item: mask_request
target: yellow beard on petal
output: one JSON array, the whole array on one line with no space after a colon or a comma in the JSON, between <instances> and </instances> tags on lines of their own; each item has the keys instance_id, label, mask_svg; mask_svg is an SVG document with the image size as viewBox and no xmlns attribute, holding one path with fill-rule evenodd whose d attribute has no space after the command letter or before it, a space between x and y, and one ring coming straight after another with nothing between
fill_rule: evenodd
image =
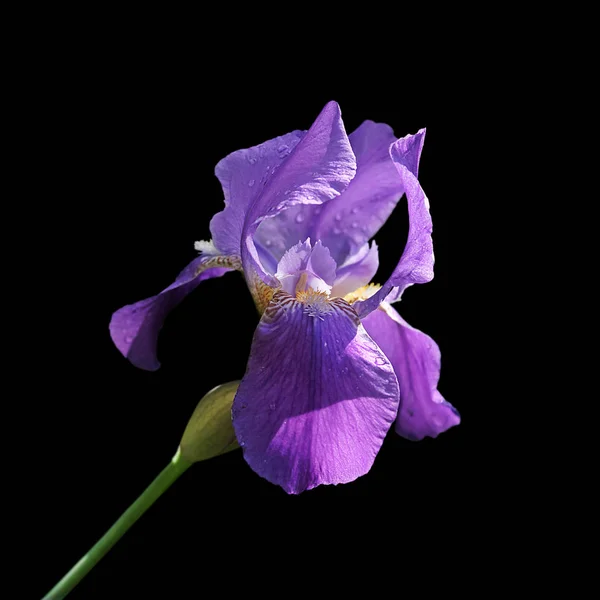
<instances>
[{"instance_id":1,"label":"yellow beard on petal","mask_svg":"<svg viewBox=\"0 0 600 600\"><path fill-rule=\"evenodd\" d=\"M382 286L378 284L371 283L361 287L356 290L345 295L344 298L350 305L357 301L363 301L367 299L376 293Z\"/></svg>"},{"instance_id":2,"label":"yellow beard on petal","mask_svg":"<svg viewBox=\"0 0 600 600\"><path fill-rule=\"evenodd\" d=\"M220 255L218 256L207 256L196 269L194 276L195 277L202 273L204 271L210 268L220 267L233 269L235 270L242 271L241 259L236 256L224 256Z\"/></svg>"},{"instance_id":3,"label":"yellow beard on petal","mask_svg":"<svg viewBox=\"0 0 600 600\"><path fill-rule=\"evenodd\" d=\"M250 288L255 304L260 315L262 315L266 308L269 304L276 290L276 289L264 283L258 275L254 275Z\"/></svg>"},{"instance_id":4,"label":"yellow beard on petal","mask_svg":"<svg viewBox=\"0 0 600 600\"><path fill-rule=\"evenodd\" d=\"M309 287L305 290L300 290L296 292L296 300L304 305L305 312L310 316L322 319L321 315L331 312L333 308L329 300L329 295L325 292L319 291Z\"/></svg>"}]
</instances>

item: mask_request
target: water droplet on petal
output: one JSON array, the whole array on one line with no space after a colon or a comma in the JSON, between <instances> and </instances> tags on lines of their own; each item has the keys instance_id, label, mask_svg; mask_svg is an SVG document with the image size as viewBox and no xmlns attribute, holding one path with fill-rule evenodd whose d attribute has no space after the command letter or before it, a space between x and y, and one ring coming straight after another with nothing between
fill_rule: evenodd
<instances>
[{"instance_id":1,"label":"water droplet on petal","mask_svg":"<svg viewBox=\"0 0 600 600\"><path fill-rule=\"evenodd\" d=\"M269 406L270 410L275 410L276 406L275 403L270 403Z\"/></svg>"},{"instance_id":2,"label":"water droplet on petal","mask_svg":"<svg viewBox=\"0 0 600 600\"><path fill-rule=\"evenodd\" d=\"M286 156L290 153L290 150L287 145L281 145L277 150L277 152L280 158L282 158Z\"/></svg>"},{"instance_id":3,"label":"water droplet on petal","mask_svg":"<svg viewBox=\"0 0 600 600\"><path fill-rule=\"evenodd\" d=\"M265 244L268 248L269 247L272 245L272 241L270 240L266 240Z\"/></svg>"},{"instance_id":4,"label":"water droplet on petal","mask_svg":"<svg viewBox=\"0 0 600 600\"><path fill-rule=\"evenodd\" d=\"M131 336L126 336L125 340L127 344L128 343L131 343L133 341L133 337Z\"/></svg>"},{"instance_id":5,"label":"water droplet on petal","mask_svg":"<svg viewBox=\"0 0 600 600\"><path fill-rule=\"evenodd\" d=\"M358 211L359 210L358 207L353 207L351 211L353 213L351 214L356 214Z\"/></svg>"},{"instance_id":6,"label":"water droplet on petal","mask_svg":"<svg viewBox=\"0 0 600 600\"><path fill-rule=\"evenodd\" d=\"M379 357L375 359L375 364L380 365L385 365L386 363L386 361L382 358Z\"/></svg>"},{"instance_id":7,"label":"water droplet on petal","mask_svg":"<svg viewBox=\"0 0 600 600\"><path fill-rule=\"evenodd\" d=\"M333 233L337 235L341 233L341 231L338 227L334 227L333 232Z\"/></svg>"},{"instance_id":8,"label":"water droplet on petal","mask_svg":"<svg viewBox=\"0 0 600 600\"><path fill-rule=\"evenodd\" d=\"M353 221L351 225L352 228L356 228L358 227L358 223L357 221Z\"/></svg>"},{"instance_id":9,"label":"water droplet on petal","mask_svg":"<svg viewBox=\"0 0 600 600\"><path fill-rule=\"evenodd\" d=\"M335 216L335 220L339 222L340 221L342 220L342 215L341 213L337 213Z\"/></svg>"},{"instance_id":10,"label":"water droplet on petal","mask_svg":"<svg viewBox=\"0 0 600 600\"><path fill-rule=\"evenodd\" d=\"M249 179L248 186L251 187L255 184L255 180L254 179L251 179L250 181Z\"/></svg>"},{"instance_id":11,"label":"water droplet on petal","mask_svg":"<svg viewBox=\"0 0 600 600\"><path fill-rule=\"evenodd\" d=\"M321 214L322 208L321 206L317 206L314 210L314 214L317 215Z\"/></svg>"},{"instance_id":12,"label":"water droplet on petal","mask_svg":"<svg viewBox=\"0 0 600 600\"><path fill-rule=\"evenodd\" d=\"M250 164L255 164L257 161L256 157L255 157L251 155L247 155L247 159Z\"/></svg>"},{"instance_id":13,"label":"water droplet on petal","mask_svg":"<svg viewBox=\"0 0 600 600\"><path fill-rule=\"evenodd\" d=\"M298 213L295 218L296 223L302 223L304 220L304 216L300 213Z\"/></svg>"}]
</instances>

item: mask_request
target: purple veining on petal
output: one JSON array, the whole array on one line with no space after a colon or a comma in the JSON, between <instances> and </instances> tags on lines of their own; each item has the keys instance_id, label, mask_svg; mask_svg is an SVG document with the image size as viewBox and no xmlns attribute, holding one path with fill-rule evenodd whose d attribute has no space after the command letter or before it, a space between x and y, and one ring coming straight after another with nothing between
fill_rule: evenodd
<instances>
[{"instance_id":1,"label":"purple veining on petal","mask_svg":"<svg viewBox=\"0 0 600 600\"><path fill-rule=\"evenodd\" d=\"M379 263L378 254L378 249L374 240L370 247L367 242L362 246L341 265L337 268L336 277L331 294L334 297L338 296L342 297L368 284L374 276L378 268Z\"/></svg>"},{"instance_id":2,"label":"purple veining on petal","mask_svg":"<svg viewBox=\"0 0 600 600\"><path fill-rule=\"evenodd\" d=\"M398 288L400 294L409 286L415 283L425 283L433 279L433 270L434 258L431 234L432 230L432 221L429 209L429 202L417 178L419 159L424 142L425 128L416 134L400 139L391 146L390 153L404 187L409 211L409 229L407 242L401 259L388 280L379 291L367 300L356 302L354 306L362 319L376 308L392 292L394 287Z\"/></svg>"},{"instance_id":3,"label":"purple veining on petal","mask_svg":"<svg viewBox=\"0 0 600 600\"><path fill-rule=\"evenodd\" d=\"M342 299L333 300L317 319L305 305L283 292L277 292L262 318L254 337L246 373L239 387L232 409L234 430L247 462L259 475L282 487L289 493L299 493L321 484L348 483L369 471L391 424L396 416L398 404L398 383L390 362L365 331L352 308Z\"/></svg>"},{"instance_id":4,"label":"purple veining on petal","mask_svg":"<svg viewBox=\"0 0 600 600\"><path fill-rule=\"evenodd\" d=\"M157 295L131 305L127 305L116 311L112 316L109 327L112 340L121 353L139 368L152 371L157 370L160 366L156 353L158 335L169 312L175 307L204 280L221 276L225 273L239 266L239 259L228 257L204 257L200 256L193 261L179 274L175 282Z\"/></svg>"},{"instance_id":5,"label":"purple veining on petal","mask_svg":"<svg viewBox=\"0 0 600 600\"><path fill-rule=\"evenodd\" d=\"M267 181L286 159L305 134L301 131L294 131L288 134L272 139L254 147L233 152L219 162L215 169L215 173L221 183L224 195L225 209L213 216L210 226L214 244L222 254L240 256L242 232L245 218L253 202L262 193ZM290 150L287 154L279 151L283 146Z\"/></svg>"},{"instance_id":6,"label":"purple veining on petal","mask_svg":"<svg viewBox=\"0 0 600 600\"><path fill-rule=\"evenodd\" d=\"M400 407L395 426L396 432L407 439L416 441L428 436L434 438L443 432L460 423L460 415L450 403L446 402L437 389L440 374L441 358L438 346L430 337L406 323L390 304L384 303L370 314L362 321L365 329L386 355L394 367L400 387Z\"/></svg>"},{"instance_id":7,"label":"purple veining on petal","mask_svg":"<svg viewBox=\"0 0 600 600\"><path fill-rule=\"evenodd\" d=\"M337 196L344 191L354 176L356 169L356 161L344 128L338 103L330 102L325 107L306 134L267 182L262 193L254 199L246 214L242 236L242 260L245 272L255 272L267 285L276 285L274 278L263 269L253 239L259 223L265 219L272 218L287 208L300 204L320 204Z\"/></svg>"},{"instance_id":8,"label":"purple veining on petal","mask_svg":"<svg viewBox=\"0 0 600 600\"><path fill-rule=\"evenodd\" d=\"M302 291L309 288L329 294L336 275L336 264L329 252L319 241L312 247L309 238L305 242L297 244L288 250L279 262L276 274L277 279L281 282L283 290L294 296L300 284Z\"/></svg>"}]
</instances>

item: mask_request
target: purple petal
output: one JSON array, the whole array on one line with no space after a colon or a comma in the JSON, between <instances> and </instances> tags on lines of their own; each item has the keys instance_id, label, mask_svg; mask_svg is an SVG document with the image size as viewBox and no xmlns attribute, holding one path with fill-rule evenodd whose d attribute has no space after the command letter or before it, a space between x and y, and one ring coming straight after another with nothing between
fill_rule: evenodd
<instances>
[{"instance_id":1,"label":"purple petal","mask_svg":"<svg viewBox=\"0 0 600 600\"><path fill-rule=\"evenodd\" d=\"M373 236L387 219L403 193L403 186L389 154L390 145L397 139L390 127L384 124L366 121L348 137L358 165L356 174L347 189L339 196L331 200L324 206L305 205L295 206L260 224L255 237L262 245L268 244L271 252L277 261L294 244L309 237L314 240L322 239L339 266L362 247L364 242Z\"/></svg>"},{"instance_id":2,"label":"purple petal","mask_svg":"<svg viewBox=\"0 0 600 600\"><path fill-rule=\"evenodd\" d=\"M232 410L234 428L247 462L259 475L282 487L289 493L298 493L321 484L347 483L368 472L388 430L396 415L398 404L398 384L390 362L365 331L353 309L342 299L311 307L280 291L275 294L255 333L246 373L239 387Z\"/></svg>"},{"instance_id":3,"label":"purple petal","mask_svg":"<svg viewBox=\"0 0 600 600\"><path fill-rule=\"evenodd\" d=\"M295 146L287 159L275 171L270 173L262 193L255 198L246 215L243 232L242 259L245 272L255 272L267 285L276 285L276 280L263 269L253 239L259 223L280 213L289 207L300 204L309 204L318 205L337 196L344 191L354 176L356 169L356 161L344 128L338 103L330 102L325 107L301 141Z\"/></svg>"},{"instance_id":4,"label":"purple petal","mask_svg":"<svg viewBox=\"0 0 600 600\"><path fill-rule=\"evenodd\" d=\"M401 259L388 280L379 291L367 300L357 302L353 305L362 319L372 311L397 287L396 295L400 294L409 286L415 283L424 283L430 281L433 277L434 258L431 234L432 224L428 200L417 178L419 160L426 130L422 129L417 134L400 139L391 146L390 153L404 187L407 198L409 215L409 230L407 242Z\"/></svg>"},{"instance_id":5,"label":"purple petal","mask_svg":"<svg viewBox=\"0 0 600 600\"><path fill-rule=\"evenodd\" d=\"M276 275L277 279L281 282L283 290L290 294L295 295L300 282L302 292L308 288L329 294L336 275L336 264L329 252L319 241L312 248L309 238L303 243L297 244L288 250L278 264Z\"/></svg>"},{"instance_id":6,"label":"purple petal","mask_svg":"<svg viewBox=\"0 0 600 600\"><path fill-rule=\"evenodd\" d=\"M160 366L156 353L158 335L169 312L175 307L204 280L220 276L229 271L240 268L239 259L231 257L205 257L201 256L192 261L179 275L174 283L157 295L131 305L127 305L116 311L112 316L109 328L112 339L119 351L137 367L150 371L157 370Z\"/></svg>"},{"instance_id":7,"label":"purple petal","mask_svg":"<svg viewBox=\"0 0 600 600\"><path fill-rule=\"evenodd\" d=\"M357 252L349 257L341 266L337 268L336 277L331 293L333 297L337 296L341 297L362 287L369 283L374 276L378 268L379 263L378 258L378 249L374 240L369 248L368 242L359 248Z\"/></svg>"},{"instance_id":8,"label":"purple petal","mask_svg":"<svg viewBox=\"0 0 600 600\"><path fill-rule=\"evenodd\" d=\"M438 346L430 337L406 323L389 304L383 303L380 307L369 314L363 321L364 328L384 352L393 365L400 387L400 407L395 426L396 433L410 440L420 440L427 436L434 438L451 427L460 424L460 415L441 395L437 390L440 373L441 356Z\"/></svg>"},{"instance_id":9,"label":"purple petal","mask_svg":"<svg viewBox=\"0 0 600 600\"><path fill-rule=\"evenodd\" d=\"M389 216L402 196L404 189L402 181L390 157L390 145L398 139L388 125L371 121L366 121L349 136L357 162L356 176L343 194L325 205L312 234L314 239L321 239L330 250L334 258L339 264L354 253L377 232Z\"/></svg>"},{"instance_id":10,"label":"purple petal","mask_svg":"<svg viewBox=\"0 0 600 600\"><path fill-rule=\"evenodd\" d=\"M295 131L286 135L278 137L251 148L233 152L219 162L214 170L222 186L226 208L212 218L210 225L213 242L221 254L241 256L241 239L245 217L252 203L262 192L268 176L283 163L305 134L300 131Z\"/></svg>"}]
</instances>

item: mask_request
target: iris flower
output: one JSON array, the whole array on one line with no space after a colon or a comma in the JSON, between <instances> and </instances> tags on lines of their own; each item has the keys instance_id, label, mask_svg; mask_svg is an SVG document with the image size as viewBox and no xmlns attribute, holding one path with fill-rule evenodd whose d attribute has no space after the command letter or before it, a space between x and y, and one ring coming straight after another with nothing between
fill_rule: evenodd
<instances>
[{"instance_id":1,"label":"iris flower","mask_svg":"<svg viewBox=\"0 0 600 600\"><path fill-rule=\"evenodd\" d=\"M160 365L156 356L157 337L167 314L203 281L235 270L242 271L261 318L254 335L249 360L232 406L232 423L246 461L255 472L294 495L321 484L347 483L369 471L390 427L410 441L436 436L461 421L458 413L437 390L440 371L440 351L432 339L403 320L391 304L399 300L407 287L433 279L432 224L428 200L418 180L418 166L426 130L398 139L388 125L367 121L347 136L337 102L329 102L308 131L295 131L251 148L235 151L217 164L215 172L223 187L225 208L210 220L211 241L195 242L200 255L183 270L173 284L155 296L115 311L110 324L111 336L120 352L139 368L155 371ZM389 279L380 286L370 283L378 268L378 248L372 239L404 195L408 201L409 235L403 254Z\"/></svg>"}]
</instances>

